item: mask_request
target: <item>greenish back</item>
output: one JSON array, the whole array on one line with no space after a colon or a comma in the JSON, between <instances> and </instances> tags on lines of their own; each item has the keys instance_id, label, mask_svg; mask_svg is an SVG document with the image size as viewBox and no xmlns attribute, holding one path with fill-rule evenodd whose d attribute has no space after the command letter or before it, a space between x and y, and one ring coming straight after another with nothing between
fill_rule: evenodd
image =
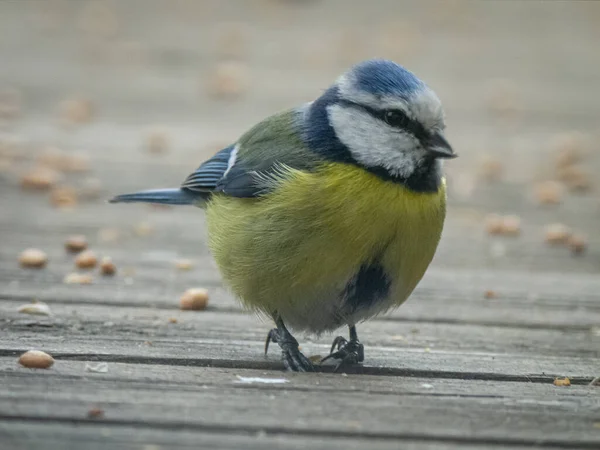
<instances>
[{"instance_id":1,"label":"greenish back","mask_svg":"<svg viewBox=\"0 0 600 450\"><path fill-rule=\"evenodd\" d=\"M238 157L240 162L249 169L257 171L268 170L277 165L284 165L298 169L310 170L317 164L321 162L320 158L306 146L301 137L302 110L294 109L278 113L263 120L246 132L238 141L239 149Z\"/></svg>"}]
</instances>

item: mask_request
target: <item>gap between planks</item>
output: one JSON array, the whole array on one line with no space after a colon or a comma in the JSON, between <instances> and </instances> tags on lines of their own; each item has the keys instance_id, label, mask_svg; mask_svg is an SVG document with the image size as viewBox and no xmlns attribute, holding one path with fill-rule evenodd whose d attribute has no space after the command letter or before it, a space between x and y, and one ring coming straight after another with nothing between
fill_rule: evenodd
<instances>
[{"instance_id":1,"label":"gap between planks","mask_svg":"<svg viewBox=\"0 0 600 450\"><path fill-rule=\"evenodd\" d=\"M263 360L249 360L206 358L191 358L151 357L113 354L51 352L55 360L76 361L87 362L85 361L153 365L234 369L243 369L285 371L282 362ZM555 376L533 375L515 375L498 373L446 371L440 370L426 370L359 365L344 366L342 372L346 374L422 378L510 382L521 382L545 384L551 384L554 380ZM17 357L29 349L24 348L18 349L0 349L0 357ZM588 385L594 380L593 376L586 377L577 376L569 378L572 385ZM317 373L333 373L335 366L329 365L318 365L314 367Z\"/></svg>"}]
</instances>

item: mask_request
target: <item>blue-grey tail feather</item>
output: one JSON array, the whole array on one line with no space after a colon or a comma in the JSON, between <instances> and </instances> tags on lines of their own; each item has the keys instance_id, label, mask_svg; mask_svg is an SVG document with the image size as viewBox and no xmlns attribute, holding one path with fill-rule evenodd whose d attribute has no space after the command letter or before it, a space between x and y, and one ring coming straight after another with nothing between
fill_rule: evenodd
<instances>
[{"instance_id":1,"label":"blue-grey tail feather","mask_svg":"<svg viewBox=\"0 0 600 450\"><path fill-rule=\"evenodd\" d=\"M136 202L155 203L173 205L190 205L199 203L206 199L206 195L200 193L178 188L173 188L171 189L163 189L149 190L135 193L119 195L108 201L111 203L131 203Z\"/></svg>"}]
</instances>

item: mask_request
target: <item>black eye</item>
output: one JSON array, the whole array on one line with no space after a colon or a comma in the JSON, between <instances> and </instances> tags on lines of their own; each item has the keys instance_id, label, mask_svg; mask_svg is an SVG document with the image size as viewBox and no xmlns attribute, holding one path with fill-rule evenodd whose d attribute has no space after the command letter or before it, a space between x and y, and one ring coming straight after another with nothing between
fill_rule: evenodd
<instances>
[{"instance_id":1,"label":"black eye","mask_svg":"<svg viewBox=\"0 0 600 450\"><path fill-rule=\"evenodd\" d=\"M398 128L408 128L409 120L403 112L398 110L386 110L383 116L386 123L393 127Z\"/></svg>"}]
</instances>

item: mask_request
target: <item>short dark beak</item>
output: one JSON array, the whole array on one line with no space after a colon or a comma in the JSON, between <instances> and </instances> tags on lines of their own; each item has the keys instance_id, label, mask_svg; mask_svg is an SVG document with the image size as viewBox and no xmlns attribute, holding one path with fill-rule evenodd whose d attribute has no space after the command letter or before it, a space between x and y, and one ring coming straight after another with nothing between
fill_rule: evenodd
<instances>
[{"instance_id":1,"label":"short dark beak","mask_svg":"<svg viewBox=\"0 0 600 450\"><path fill-rule=\"evenodd\" d=\"M436 133L429 138L426 143L426 148L429 153L433 156L437 158L442 158L449 159L454 158L458 156L444 137L440 134Z\"/></svg>"}]
</instances>

